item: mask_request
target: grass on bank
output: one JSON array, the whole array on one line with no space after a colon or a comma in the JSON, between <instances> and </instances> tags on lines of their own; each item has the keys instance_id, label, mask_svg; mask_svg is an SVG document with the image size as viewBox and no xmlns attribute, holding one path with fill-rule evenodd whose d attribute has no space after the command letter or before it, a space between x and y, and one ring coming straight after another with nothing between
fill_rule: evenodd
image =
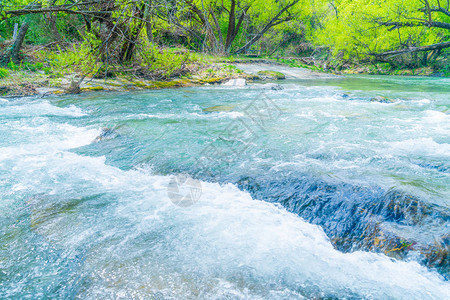
<instances>
[{"instance_id":1,"label":"grass on bank","mask_svg":"<svg viewBox=\"0 0 450 300\"><path fill-rule=\"evenodd\" d=\"M228 78L244 77L251 80L256 78L247 75L233 65L233 63L270 63L284 65L296 68L305 68L315 71L326 71L334 73L355 74L400 75L431 75L438 72L440 76L450 76L450 65L436 71L429 67L413 69L394 69L388 63L376 63L361 65L343 65L342 62L318 60L311 58L300 58L258 57L242 55L236 56L216 56L203 53L191 52L183 48L161 48L148 42L140 44L131 62L120 64L113 64L106 59L95 55L95 45L89 42L83 42L50 48L34 47L28 47L23 50L26 54L22 63L16 64L11 61L4 65L0 66L0 95L7 95L9 90L22 90L26 92L34 87L61 87L61 82L75 77L120 79L135 82L138 88L140 80L146 80L147 83L141 85L149 88L166 86L162 84L150 84L147 82L158 82L170 81L176 78L181 80L190 79L200 83L216 82Z\"/></svg>"}]
</instances>

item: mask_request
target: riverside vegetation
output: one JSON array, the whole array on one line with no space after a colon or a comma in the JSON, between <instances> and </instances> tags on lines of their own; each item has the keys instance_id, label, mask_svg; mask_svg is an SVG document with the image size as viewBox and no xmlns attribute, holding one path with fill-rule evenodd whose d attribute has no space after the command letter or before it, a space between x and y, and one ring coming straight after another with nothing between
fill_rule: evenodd
<instances>
[{"instance_id":1,"label":"riverside vegetation","mask_svg":"<svg viewBox=\"0 0 450 300\"><path fill-rule=\"evenodd\" d=\"M449 2L440 0L376 1L323 0L319 1L297 0L270 1L250 0L241 1L155 0L114 0L74 1L60 0L43 1L37 0L6 0L1 3L0 44L0 65L1 94L6 95L34 94L37 88L50 91L76 93L82 90L113 89L119 85L128 88L155 88L205 83L231 77L243 77L242 72L229 66L230 62L256 57L294 66L339 73L354 73L449 76L450 19ZM173 78L177 78L176 82L163 84ZM104 84L100 85L97 79L103 79Z\"/></svg>"},{"instance_id":2,"label":"riverside vegetation","mask_svg":"<svg viewBox=\"0 0 450 300\"><path fill-rule=\"evenodd\" d=\"M254 299L446 299L450 293L450 214L448 202L450 195L450 92L449 41L450 1L412 0L372 1L308 0L178 0L1 0L0 5L0 132L0 200L0 299L43 298L69 299L78 298L209 299L213 298ZM373 74L377 76L336 76L332 74ZM256 80L270 81L264 84L248 84ZM199 182L189 187L191 179Z\"/></svg>"}]
</instances>

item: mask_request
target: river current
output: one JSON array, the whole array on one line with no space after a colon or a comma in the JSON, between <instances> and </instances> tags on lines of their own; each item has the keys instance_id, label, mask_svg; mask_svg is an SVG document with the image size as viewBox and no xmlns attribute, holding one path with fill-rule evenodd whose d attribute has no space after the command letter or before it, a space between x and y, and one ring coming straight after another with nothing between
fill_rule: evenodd
<instances>
[{"instance_id":1,"label":"river current","mask_svg":"<svg viewBox=\"0 0 450 300\"><path fill-rule=\"evenodd\" d=\"M314 298L381 299L450 299L448 251L450 242L450 79L351 76L285 80L275 90L261 84L238 87L211 86L123 93L97 93L43 98L31 97L0 100L0 298L159 299L306 299ZM377 96L387 97L389 101L370 101Z\"/></svg>"}]
</instances>

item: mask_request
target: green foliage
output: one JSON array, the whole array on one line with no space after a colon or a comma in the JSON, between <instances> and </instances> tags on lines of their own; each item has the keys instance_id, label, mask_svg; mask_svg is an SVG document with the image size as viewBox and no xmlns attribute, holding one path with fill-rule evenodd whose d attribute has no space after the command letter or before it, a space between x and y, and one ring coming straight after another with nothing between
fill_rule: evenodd
<instances>
[{"instance_id":1,"label":"green foliage","mask_svg":"<svg viewBox=\"0 0 450 300\"><path fill-rule=\"evenodd\" d=\"M441 74L442 72L445 77L450 77L450 64L446 64L446 66L445 66L441 69L439 71Z\"/></svg>"},{"instance_id":2,"label":"green foliage","mask_svg":"<svg viewBox=\"0 0 450 300\"><path fill-rule=\"evenodd\" d=\"M154 44L144 41L138 50L141 61L140 65L145 68L148 72L158 74L162 78L169 78L177 75L181 75L185 73L186 64L192 61L189 51L181 51L178 49L161 49Z\"/></svg>"},{"instance_id":3,"label":"green foliage","mask_svg":"<svg viewBox=\"0 0 450 300\"><path fill-rule=\"evenodd\" d=\"M23 66L24 69L27 69L33 72L36 72L42 70L44 66L42 62L38 62L34 63L24 63Z\"/></svg>"},{"instance_id":4,"label":"green foliage","mask_svg":"<svg viewBox=\"0 0 450 300\"><path fill-rule=\"evenodd\" d=\"M381 25L382 22L391 22L408 23L424 19L424 14L420 9L424 7L423 0L402 0L380 1L354 0L339 0L333 1L334 6L329 5L330 1L323 0L319 9L324 16L322 26L310 36L316 46L327 46L332 49L334 55L346 60L365 59L368 54L379 53L391 50L433 44L449 38L449 32L443 29L435 28L429 28L425 26L386 26ZM438 14L432 13L433 20L450 21L450 17L445 18Z\"/></svg>"},{"instance_id":5,"label":"green foliage","mask_svg":"<svg viewBox=\"0 0 450 300\"><path fill-rule=\"evenodd\" d=\"M15 64L11 59L10 61L7 65L8 68L14 71L19 71L21 69L20 65Z\"/></svg>"},{"instance_id":6,"label":"green foliage","mask_svg":"<svg viewBox=\"0 0 450 300\"><path fill-rule=\"evenodd\" d=\"M38 53L38 57L49 65L51 69L45 68L43 72L50 72L63 75L73 73L73 72L90 75L94 75L98 71L99 67L96 56L93 51L89 42L84 42L84 43L77 45L76 44L63 50L59 46L57 47L58 51L51 51L43 50Z\"/></svg>"},{"instance_id":7,"label":"green foliage","mask_svg":"<svg viewBox=\"0 0 450 300\"><path fill-rule=\"evenodd\" d=\"M4 68L0 68L0 79L6 78L9 74L9 71L8 70Z\"/></svg>"},{"instance_id":8,"label":"green foliage","mask_svg":"<svg viewBox=\"0 0 450 300\"><path fill-rule=\"evenodd\" d=\"M13 71L19 71L23 70L28 71L35 72L43 69L44 66L42 62L31 63L29 62L25 62L18 64L14 63L11 59L10 62L6 65L7 67L8 68Z\"/></svg>"},{"instance_id":9,"label":"green foliage","mask_svg":"<svg viewBox=\"0 0 450 300\"><path fill-rule=\"evenodd\" d=\"M139 1L111 0L113 5L102 7L106 12L102 18L93 17L88 21L81 16L62 12L7 17L2 13L3 18L0 22L0 41L11 39L15 22L21 24L26 20L30 25L26 38L26 45L50 44L54 48L57 35L62 37L56 50L41 50L37 57L42 63L7 64L12 71L26 70L34 72L42 70L46 73L60 76L74 72L91 75L119 72L133 72L137 75L165 78L186 74L188 65L193 62L233 62L235 57L218 58L241 48L267 25L272 18L282 12L275 26L270 28L258 42L249 49L260 56L314 57L314 62L322 60L321 66L308 66L296 60L278 60L292 67L305 67L318 71L326 60L326 68L339 71L354 63L365 62L364 68L375 74L385 74L397 69L421 67L433 62L433 69L445 74L450 74L448 61L449 51L430 53L415 53L398 56L389 61L374 58L374 54L392 50L428 45L450 40L450 30L431 26L429 20L450 24L450 16L436 11L425 14L423 8L427 2L433 7L448 8L447 0L326 0L242 0L238 1L224 0L169 0ZM9 10L20 9L27 5L39 3L42 8L70 3L66 0L47 1L21 0L2 0L2 8ZM223 65L221 69L201 70L209 76L236 74L242 71ZM98 10L95 4L73 2L72 10ZM225 44L231 28L229 23L232 18L237 31L231 30L232 45L228 49ZM417 24L404 26L383 26L381 22L397 22L401 24ZM4 54L11 45L8 41L0 49ZM232 3L236 3L234 19L230 14ZM152 31L149 37L153 42L148 42L145 34L148 29ZM296 2L287 12L282 10L286 5ZM147 29L143 20L150 20L152 26ZM144 3L152 3L158 10L150 9ZM183 49L194 49L203 54L187 52ZM209 57L203 52L216 53L215 57ZM240 16L245 16L240 24Z\"/></svg>"}]
</instances>

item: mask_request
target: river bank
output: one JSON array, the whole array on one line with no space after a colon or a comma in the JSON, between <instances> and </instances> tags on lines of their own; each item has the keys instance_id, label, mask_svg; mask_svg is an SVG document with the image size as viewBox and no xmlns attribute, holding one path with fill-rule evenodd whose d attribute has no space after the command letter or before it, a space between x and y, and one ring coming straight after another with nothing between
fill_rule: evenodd
<instances>
[{"instance_id":1,"label":"river bank","mask_svg":"<svg viewBox=\"0 0 450 300\"><path fill-rule=\"evenodd\" d=\"M332 68L328 62L313 61L297 58L286 59L282 58L220 57L205 56L200 59L194 59L188 67L189 71L180 76L152 81L148 77L135 74L118 73L112 76L110 75L105 78L99 78L97 73L90 77L82 77L79 72L66 73L38 70L33 69L33 65L25 64L12 70L2 69L7 74L0 78L0 96L4 97L43 96L85 92L106 91L114 91L118 92L140 90L197 86L211 84L222 84L230 80L239 78L244 79L248 82L257 82L269 80L296 79L311 79L329 76L352 75L357 74L380 75L419 76L445 76L446 74L434 72L431 68L423 68L412 70L406 70L390 71L382 67L364 66L347 66L347 70Z\"/></svg>"},{"instance_id":2,"label":"river bank","mask_svg":"<svg viewBox=\"0 0 450 300\"><path fill-rule=\"evenodd\" d=\"M241 61L225 63L217 62L206 64L199 64L195 67L195 71L187 76L178 77L167 80L150 80L134 76L121 76L111 77L103 79L86 77L82 81L80 75L75 73L62 76L56 76L39 71L35 72L22 70L11 72L8 76L0 81L0 96L5 97L18 97L38 95L42 97L52 95L99 91L113 91L117 92L132 91L152 89L171 88L206 85L211 84L225 84L233 79L242 79L246 82L261 82L269 80L282 80L288 78L316 78L326 76L330 76L325 73L311 70L304 68L295 68L271 61L265 60L252 60L250 61ZM282 66L284 73L276 71ZM73 89L74 84L79 84L78 89Z\"/></svg>"}]
</instances>

